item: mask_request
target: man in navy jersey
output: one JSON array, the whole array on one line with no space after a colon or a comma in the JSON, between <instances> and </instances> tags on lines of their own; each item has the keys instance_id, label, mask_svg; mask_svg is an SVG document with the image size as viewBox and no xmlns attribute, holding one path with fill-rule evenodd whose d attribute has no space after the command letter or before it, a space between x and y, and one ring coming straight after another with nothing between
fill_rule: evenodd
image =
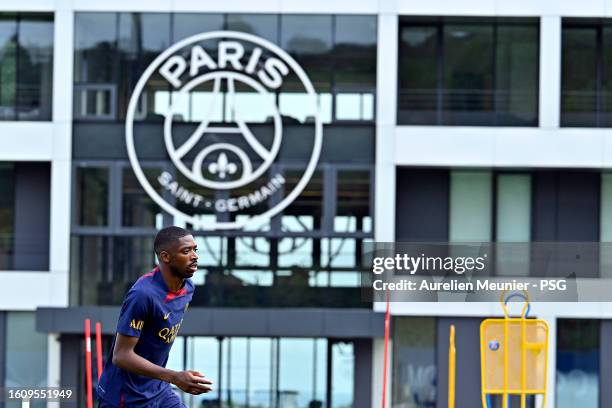
<instances>
[{"instance_id":1,"label":"man in navy jersey","mask_svg":"<svg viewBox=\"0 0 612 408\"><path fill-rule=\"evenodd\" d=\"M176 408L185 407L169 385L173 384L185 392L196 395L209 392L212 383L199 372L190 370L178 372L165 368L170 350L183 322L183 316L193 296L194 286L190 279L197 270L197 246L192 235L182 228L175 227L161 229L155 238L154 249L159 261L159 266L141 277L127 293L121 309L111 356L106 363L97 389L100 400L99 408L113 407L128 408Z\"/></svg>"}]
</instances>

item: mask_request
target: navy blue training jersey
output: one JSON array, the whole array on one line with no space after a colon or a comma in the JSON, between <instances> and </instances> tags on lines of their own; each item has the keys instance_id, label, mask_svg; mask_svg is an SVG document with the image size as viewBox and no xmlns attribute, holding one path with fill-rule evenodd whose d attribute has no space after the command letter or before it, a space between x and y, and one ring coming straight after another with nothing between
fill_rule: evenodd
<instances>
[{"instance_id":1,"label":"navy blue training jersey","mask_svg":"<svg viewBox=\"0 0 612 408\"><path fill-rule=\"evenodd\" d=\"M153 271L142 276L132 287L127 294L122 306L116 332L128 336L139 337L135 350L136 354L159 366L165 367L172 344L180 329L184 314L193 296L194 286L190 279L186 279L183 288L175 292L169 290L159 269L155 267ZM135 407L146 407L169 389L170 385L162 381L123 370L112 364L112 352L107 360L97 389L100 399L115 406Z\"/></svg>"}]
</instances>

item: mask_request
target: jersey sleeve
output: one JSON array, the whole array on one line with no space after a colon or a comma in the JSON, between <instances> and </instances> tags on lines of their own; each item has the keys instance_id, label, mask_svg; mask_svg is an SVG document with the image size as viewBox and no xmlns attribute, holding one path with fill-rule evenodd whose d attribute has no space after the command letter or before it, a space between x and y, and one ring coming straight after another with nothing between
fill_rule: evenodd
<instances>
[{"instance_id":1,"label":"jersey sleeve","mask_svg":"<svg viewBox=\"0 0 612 408\"><path fill-rule=\"evenodd\" d=\"M132 337L140 337L149 313L149 300L145 293L134 290L130 290L127 295L123 303L118 322L117 328L117 332L124 335Z\"/></svg>"}]
</instances>

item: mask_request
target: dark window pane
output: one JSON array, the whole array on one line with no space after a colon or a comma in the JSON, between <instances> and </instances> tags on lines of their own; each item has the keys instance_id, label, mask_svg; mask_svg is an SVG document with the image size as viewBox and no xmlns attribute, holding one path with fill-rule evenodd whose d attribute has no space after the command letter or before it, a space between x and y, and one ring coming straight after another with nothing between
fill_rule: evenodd
<instances>
[{"instance_id":1,"label":"dark window pane","mask_svg":"<svg viewBox=\"0 0 612 408\"><path fill-rule=\"evenodd\" d=\"M2 163L0 166L0 270L12 270L14 253L14 235L15 213L15 172L14 165L9 163Z\"/></svg>"},{"instance_id":2,"label":"dark window pane","mask_svg":"<svg viewBox=\"0 0 612 408\"><path fill-rule=\"evenodd\" d=\"M75 17L75 83L108 83L113 81L116 77L114 70L117 56L116 50L117 42L117 15L113 13L77 13Z\"/></svg>"},{"instance_id":3,"label":"dark window pane","mask_svg":"<svg viewBox=\"0 0 612 408\"><path fill-rule=\"evenodd\" d=\"M561 107L561 126L597 126L597 73L598 69L597 32L597 27L563 27L562 34L562 84Z\"/></svg>"},{"instance_id":4,"label":"dark window pane","mask_svg":"<svg viewBox=\"0 0 612 408\"><path fill-rule=\"evenodd\" d=\"M336 198L337 206L336 215L334 221L334 231L339 232L372 232L372 222L370 210L370 199L371 173L367 170L358 170L354 171L346 170L342 170L337 172L337 185Z\"/></svg>"},{"instance_id":5,"label":"dark window pane","mask_svg":"<svg viewBox=\"0 0 612 408\"><path fill-rule=\"evenodd\" d=\"M438 69L438 41L438 27L430 25L401 26L400 34L399 77L398 120L399 124L434 124L438 122L437 113L439 108Z\"/></svg>"},{"instance_id":6,"label":"dark window pane","mask_svg":"<svg viewBox=\"0 0 612 408\"><path fill-rule=\"evenodd\" d=\"M278 15L272 15L242 14L227 14L227 30L250 33L256 35L276 44L279 42L279 27L278 23L279 17Z\"/></svg>"},{"instance_id":7,"label":"dark window pane","mask_svg":"<svg viewBox=\"0 0 612 408\"><path fill-rule=\"evenodd\" d=\"M116 305L121 303L131 285L143 274L150 271L155 265L155 257L153 251L153 236L147 237L114 237L92 236L74 236L72 240L71 283L71 303L81 305Z\"/></svg>"},{"instance_id":8,"label":"dark window pane","mask_svg":"<svg viewBox=\"0 0 612 408\"><path fill-rule=\"evenodd\" d=\"M336 99L336 120L374 120L374 96L376 84L376 51L377 29L376 17L371 16L335 16L334 46L333 55L334 94Z\"/></svg>"},{"instance_id":9,"label":"dark window pane","mask_svg":"<svg viewBox=\"0 0 612 408\"><path fill-rule=\"evenodd\" d=\"M497 26L496 66L495 85L496 92L495 105L497 113L497 122L507 125L536 126L538 117L539 55L539 28L535 25L513 25L509 24Z\"/></svg>"},{"instance_id":10,"label":"dark window pane","mask_svg":"<svg viewBox=\"0 0 612 408\"><path fill-rule=\"evenodd\" d=\"M15 103L16 105L17 65L17 22L16 15L8 14L0 14L0 120L15 120L16 116Z\"/></svg>"},{"instance_id":11,"label":"dark window pane","mask_svg":"<svg viewBox=\"0 0 612 408\"><path fill-rule=\"evenodd\" d=\"M19 41L18 70L19 74L17 94L17 106L18 120L51 120L52 81L53 71L53 16L38 15L29 15L20 17L18 33Z\"/></svg>"},{"instance_id":12,"label":"dark window pane","mask_svg":"<svg viewBox=\"0 0 612 408\"><path fill-rule=\"evenodd\" d=\"M561 408L573 408L579 406L583 408L599 408L600 366L600 334L601 322L596 320L560 319L557 321L556 396L556 407Z\"/></svg>"},{"instance_id":13,"label":"dark window pane","mask_svg":"<svg viewBox=\"0 0 612 408\"><path fill-rule=\"evenodd\" d=\"M445 124L454 125L494 125L494 84L493 80L494 64L494 28L492 24L449 24L444 26L444 44L443 49L444 59L443 82L444 86L443 107L443 119Z\"/></svg>"},{"instance_id":14,"label":"dark window pane","mask_svg":"<svg viewBox=\"0 0 612 408\"><path fill-rule=\"evenodd\" d=\"M393 386L392 395L392 405L416 408L426 408L435 407L437 398L436 379L436 354L435 350L436 334L436 319L423 317L399 317L394 319L393 326L393 351L392 382Z\"/></svg>"},{"instance_id":15,"label":"dark window pane","mask_svg":"<svg viewBox=\"0 0 612 408\"><path fill-rule=\"evenodd\" d=\"M118 43L120 59L119 70L119 93L118 110L120 119L124 119L132 92L137 82L145 70L154 59L169 46L171 41L170 14L162 13L120 13L119 18ZM164 80L157 70L151 77L141 95L135 114L135 120L161 120L163 117L157 113L156 104L160 95L169 95L169 84Z\"/></svg>"},{"instance_id":16,"label":"dark window pane","mask_svg":"<svg viewBox=\"0 0 612 408\"><path fill-rule=\"evenodd\" d=\"M536 20L519 19L453 18L413 18L400 20L399 39L398 124L422 125L537 126L538 114L539 48L539 27Z\"/></svg>"},{"instance_id":17,"label":"dark window pane","mask_svg":"<svg viewBox=\"0 0 612 408\"><path fill-rule=\"evenodd\" d=\"M210 31L223 30L223 14L180 13L172 16L173 20L172 29L172 43L175 43L181 40L194 35Z\"/></svg>"},{"instance_id":18,"label":"dark window pane","mask_svg":"<svg viewBox=\"0 0 612 408\"><path fill-rule=\"evenodd\" d=\"M108 225L108 194L109 172L107 168L90 168L78 167L76 174L76 220L78 225L85 226L104 226Z\"/></svg>"},{"instance_id":19,"label":"dark window pane","mask_svg":"<svg viewBox=\"0 0 612 408\"><path fill-rule=\"evenodd\" d=\"M128 168L123 170L122 218L122 224L126 226L155 227L162 224L162 210L144 190L131 169ZM160 170L156 169L142 169L149 179L154 179L160 174ZM157 188L158 193L161 193L161 188Z\"/></svg>"},{"instance_id":20,"label":"dark window pane","mask_svg":"<svg viewBox=\"0 0 612 408\"><path fill-rule=\"evenodd\" d=\"M355 348L353 342L334 342L331 347L332 387L331 404L331 408L345 408L354 406L355 390Z\"/></svg>"},{"instance_id":21,"label":"dark window pane","mask_svg":"<svg viewBox=\"0 0 612 408\"><path fill-rule=\"evenodd\" d=\"M320 230L323 216L323 173L319 170L314 172L312 178L301 193L284 211L282 217L282 229L286 232L293 232L297 233L307 231ZM303 174L303 172L293 170L289 170L284 173L286 181L284 188L284 198L292 191L293 191Z\"/></svg>"},{"instance_id":22,"label":"dark window pane","mask_svg":"<svg viewBox=\"0 0 612 408\"><path fill-rule=\"evenodd\" d=\"M97 118L114 119L117 90L117 73L119 62L119 58L117 50L117 13L77 13L75 17L75 68L74 111L76 119L87 118Z\"/></svg>"},{"instance_id":23,"label":"dark window pane","mask_svg":"<svg viewBox=\"0 0 612 408\"><path fill-rule=\"evenodd\" d=\"M282 15L281 20L281 47L295 58L309 76L317 92L325 92L330 90L331 84L331 74L330 53L332 49L332 16L294 15ZM283 89L289 91L295 88L285 79Z\"/></svg>"},{"instance_id":24,"label":"dark window pane","mask_svg":"<svg viewBox=\"0 0 612 408\"><path fill-rule=\"evenodd\" d=\"M280 39L281 47L297 60L310 79L318 96L321 116L324 123L331 122L332 97L331 92L332 67L331 62L332 40L332 16L294 15L282 15L281 20L281 32ZM309 103L309 99L301 82L294 72L290 72L284 79L279 100L280 111L286 122L309 122L313 120Z\"/></svg>"}]
</instances>

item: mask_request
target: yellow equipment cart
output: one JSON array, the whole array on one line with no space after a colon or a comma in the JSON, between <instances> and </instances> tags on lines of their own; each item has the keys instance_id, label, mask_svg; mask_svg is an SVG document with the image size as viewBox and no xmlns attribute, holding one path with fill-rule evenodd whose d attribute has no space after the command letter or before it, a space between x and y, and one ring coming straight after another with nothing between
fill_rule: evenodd
<instances>
[{"instance_id":1,"label":"yellow equipment cart","mask_svg":"<svg viewBox=\"0 0 612 408\"><path fill-rule=\"evenodd\" d=\"M502 395L502 408L509 408L510 402L510 396L520 396L520 408L526 408L527 395L542 395L542 406L546 405L547 387L547 373L548 339L549 327L545 320L529 318L530 307L528 294L526 291L522 293L512 293L506 297L506 292L502 293L501 300L505 318L501 319L486 319L481 323L480 333L482 399L483 408L492 408L491 395ZM516 297L522 298L524 303L520 317L514 318L509 316L508 307L508 301Z\"/></svg>"}]
</instances>

